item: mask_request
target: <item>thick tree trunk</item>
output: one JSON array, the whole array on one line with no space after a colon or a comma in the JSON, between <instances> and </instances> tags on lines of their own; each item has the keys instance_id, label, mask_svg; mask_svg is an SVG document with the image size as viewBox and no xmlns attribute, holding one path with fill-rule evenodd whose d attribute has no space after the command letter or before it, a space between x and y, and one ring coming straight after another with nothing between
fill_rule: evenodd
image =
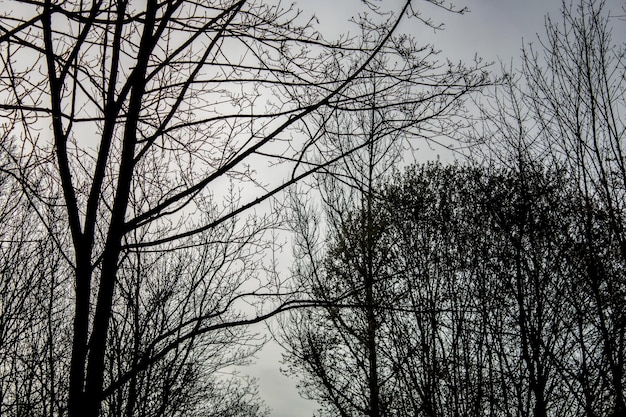
<instances>
[{"instance_id":1,"label":"thick tree trunk","mask_svg":"<svg viewBox=\"0 0 626 417\"><path fill-rule=\"evenodd\" d=\"M90 248L86 244L82 251L77 253L76 258L77 263L75 281L75 305L73 329L72 354L70 368L70 373L68 407L68 414L70 417L82 415L85 405L83 391L84 393L85 370L86 361L88 350L87 344L89 327L89 316L91 284L91 266L90 262L91 252Z\"/></svg>"},{"instance_id":2,"label":"thick tree trunk","mask_svg":"<svg viewBox=\"0 0 626 417\"><path fill-rule=\"evenodd\" d=\"M68 417L99 417L103 398L103 387L105 368L105 357L108 333L112 312L113 300L122 240L125 233L125 219L130 195L134 169L134 160L139 116L142 109L142 101L145 90L145 77L150 55L155 43L153 35L157 5L156 0L152 0L147 3L145 21L138 54L137 64L132 75L133 85L126 120L118 178L110 222L102 258L102 266L95 313L87 355L87 370L82 398L74 403ZM83 363L83 372L85 360L84 352L80 352Z\"/></svg>"},{"instance_id":3,"label":"thick tree trunk","mask_svg":"<svg viewBox=\"0 0 626 417\"><path fill-rule=\"evenodd\" d=\"M102 398L104 374L105 370L105 357L107 337L112 311L112 304L117 271L117 263L119 256L119 241L103 258L103 266L97 304L91 337L89 341L89 351L86 382L85 389L85 407L81 416L96 417L99 415Z\"/></svg>"}]
</instances>

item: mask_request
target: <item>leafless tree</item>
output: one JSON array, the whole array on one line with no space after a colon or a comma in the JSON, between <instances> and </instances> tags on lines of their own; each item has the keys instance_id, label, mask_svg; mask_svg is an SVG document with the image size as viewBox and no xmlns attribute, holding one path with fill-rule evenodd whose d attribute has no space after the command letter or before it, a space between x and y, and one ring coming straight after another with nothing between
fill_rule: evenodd
<instances>
[{"instance_id":1,"label":"leafless tree","mask_svg":"<svg viewBox=\"0 0 626 417\"><path fill-rule=\"evenodd\" d=\"M57 228L62 211L54 207L39 207L30 192L34 190L41 191L52 185L37 167L22 173L8 151L16 145L11 137L4 137L0 149L0 283L0 411L4 415L16 415L51 414L57 409L65 391L64 379L68 372L67 362L58 361L59 357L69 354L70 342L67 336L68 326L62 311L71 301L56 301L70 290L69 270L59 251L55 250L55 244L63 245L67 244L67 235ZM49 238L50 231L44 228L41 219L46 219L55 229L57 242ZM30 184L33 188L26 190L20 179L25 175L31 178Z\"/></svg>"},{"instance_id":2,"label":"leafless tree","mask_svg":"<svg viewBox=\"0 0 626 417\"><path fill-rule=\"evenodd\" d=\"M582 0L563 4L560 20L546 19L546 35L541 37L539 47L528 45L524 47L519 77L514 71L496 98L488 118L489 126L482 136L494 138L493 144L507 148L507 152L493 152L500 156L509 154L509 161L521 167L520 161L534 160L543 165L563 170L576 186L572 191L576 197L569 197L575 219L568 228L570 250L566 255L570 275L564 282L563 296L575 323L565 331L570 332L569 355L556 355L562 360L556 368L567 377L585 415L623 415L626 411L624 401L625 312L624 298L626 283L623 267L626 258L624 250L624 162L623 151L625 127L622 115L626 103L624 79L625 64L624 44L611 38L620 22L620 10L610 10L604 1ZM546 350L543 344L535 349Z\"/></svg>"},{"instance_id":3,"label":"leafless tree","mask_svg":"<svg viewBox=\"0 0 626 417\"><path fill-rule=\"evenodd\" d=\"M301 375L302 393L323 402L322 412L331 415L376 415L372 403L377 400L379 413L390 415L599 416L624 416L625 282L623 139L625 128L620 115L624 110L624 46L612 43L610 33L615 20L601 1L581 1L563 5L561 25L548 18L539 50L526 45L520 73L508 73L492 98L484 126L473 136L489 146L481 148L481 164L469 168L429 166L409 171L386 186L367 182L374 158L332 174L333 187L326 186L327 240L320 239L322 217L302 205L293 213L299 232L296 275L315 296L344 302L292 315L287 339L289 372ZM347 123L345 133L356 138L366 136ZM372 397L371 375L378 384ZM339 190L340 183L354 194ZM378 368L372 373L372 355ZM368 156L389 154L379 150ZM368 276L372 295L368 300Z\"/></svg>"},{"instance_id":4,"label":"leafless tree","mask_svg":"<svg viewBox=\"0 0 626 417\"><path fill-rule=\"evenodd\" d=\"M626 130L621 114L626 105L625 66L624 44L615 44L611 37L611 25L615 24L602 1L581 1L572 6L564 5L562 25L547 21L547 38L544 48L545 63L548 70L540 77L538 71L542 59L530 50L525 57L525 73L530 81L527 97L536 120L544 131L544 139L558 160L562 161L579 184L579 193L585 203L581 208L579 222L584 237L580 254L587 276L585 287L590 295L586 314L592 313L586 320L594 324L598 339L598 351L593 345L581 346L581 356L588 357L601 352L601 362L581 364L583 368L597 369L601 376L601 384L610 394L614 416L626 414L625 390L626 322L624 318L625 310L626 278L622 270L615 269L612 259L622 264L626 259L624 223L624 189L626 173L623 149ZM605 230L598 234L594 227L600 213L607 217ZM606 403L606 398L598 398L600 403ZM608 412L599 408L598 413Z\"/></svg>"},{"instance_id":5,"label":"leafless tree","mask_svg":"<svg viewBox=\"0 0 626 417\"><path fill-rule=\"evenodd\" d=\"M178 379L159 391L165 393L202 367L187 366L211 356L218 367L235 359L215 350L226 336L242 336L240 328L300 304L294 300L284 301L262 262L262 252L273 244L267 232L276 222L275 214L265 210L278 192L314 172L323 169L352 151L350 147L329 159L318 158L319 133L307 130L314 115L369 103L376 91L359 91L352 88L382 50L393 50L398 57L413 53L411 41L395 33L401 19L416 14L417 6L408 0L393 14L365 1L371 13L359 21L364 35L330 40L314 29L315 20L280 2L239 1L63 1L15 1L3 9L0 26L0 83L3 138L14 137L18 146L5 148L17 182L24 193L54 257L41 256L48 262L55 258L60 266L41 269L49 296L46 300L71 329L65 332L71 354L57 346L67 340L52 334L47 338L55 365L70 368L50 380L55 404L42 413L90 416L120 412L133 416L156 382L145 384L157 371ZM467 72L439 96L449 100L481 83L481 73ZM377 75L399 84L407 82L391 65ZM405 115L407 119L420 103L407 101ZM62 207L65 215L47 218L45 212ZM65 295L58 296L56 282L67 283ZM141 412L157 415L172 411L165 408ZM21 259L29 249L20 250L10 258ZM380 98L376 106L386 107L386 98ZM27 321L20 328L36 328ZM444 1L429 1L445 8Z\"/></svg>"},{"instance_id":6,"label":"leafless tree","mask_svg":"<svg viewBox=\"0 0 626 417\"><path fill-rule=\"evenodd\" d=\"M393 38L394 47L381 53L350 88L351 95L363 98L355 102L341 102L316 113L317 118L305 126L320 139L315 145L319 148L318 164L344 155L340 162L322 170L311 185L322 203L324 219L309 206L314 200L302 199L302 194L294 194L292 209L292 225L296 234L294 278L296 289L327 305L325 309L296 312L284 324L284 343L288 353L288 373L301 379L303 396L319 401L325 414L382 416L407 413L398 400L405 386L394 385L393 357L388 318L396 300L392 290L395 280L389 269L391 260L389 236L385 231L390 220L380 209L385 205L379 202L381 182L397 168L403 153L417 146L427 146L462 124L463 103L466 95L483 87L487 81L479 64L473 67L439 63L432 46L420 46L408 38ZM323 236L322 230L328 230L327 238Z\"/></svg>"}]
</instances>

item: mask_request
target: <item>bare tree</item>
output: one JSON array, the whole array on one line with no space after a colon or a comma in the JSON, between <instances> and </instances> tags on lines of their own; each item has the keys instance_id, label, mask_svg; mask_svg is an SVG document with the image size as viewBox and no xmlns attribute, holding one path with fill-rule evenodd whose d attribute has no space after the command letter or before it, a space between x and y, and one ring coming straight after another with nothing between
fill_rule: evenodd
<instances>
[{"instance_id":1,"label":"bare tree","mask_svg":"<svg viewBox=\"0 0 626 417\"><path fill-rule=\"evenodd\" d=\"M281 302L280 291L263 274L262 251L273 244L266 233L275 223L274 213L256 214L282 189L338 160L353 150L349 147L327 161L311 155L320 137L315 131L307 133L307 121L319 110L358 106L381 92L350 89L383 48L393 49L399 57L412 52L407 37L391 38L405 14L416 14L409 0L394 15L365 2L375 12L361 22L366 38L346 36L328 41L294 6L246 0L201 2L182 1L40 1L11 2L12 10L3 10L0 27L2 114L9 122L3 126L2 137L15 137L19 146L6 149L16 167L14 173L51 245L71 280L71 295L62 298L50 293L51 308L71 323L69 371L58 376L53 413L87 416L123 411L131 416L154 385L142 384L158 371L180 379L158 392L166 392L187 378L187 364L211 356L223 365L234 360L213 351L227 335L241 335L239 328L300 304L294 300ZM482 82L467 72L439 96L452 98ZM62 206L65 216L49 218L40 213ZM377 75L403 83L402 72ZM67 363L67 352L61 350L52 362ZM63 344L65 339L50 335L48 344ZM253 307L260 298L269 299L262 309ZM53 288L54 279L46 274L46 288ZM170 412L166 408L145 413L157 415ZM417 103L407 102L407 116ZM28 176L36 168L44 177Z\"/></svg>"},{"instance_id":2,"label":"bare tree","mask_svg":"<svg viewBox=\"0 0 626 417\"><path fill-rule=\"evenodd\" d=\"M625 353L624 300L626 281L622 266L626 260L624 249L624 166L623 147L625 127L621 114L626 103L624 80L624 45L611 38L620 19L613 15L604 1L583 0L570 3L563 2L560 20L546 19L546 35L541 37L539 47L524 46L519 80L513 73L491 111L486 136L495 138L494 142L509 149L509 162L522 166L519 161L537 160L543 165L563 170L575 185L575 197L570 198L575 220L568 226L570 251L565 254L570 272L564 296L577 325L569 327L571 355L557 355L563 360L557 368L571 379L570 391L577 393L578 402L587 416L624 414L624 359ZM494 152L501 156L507 152Z\"/></svg>"},{"instance_id":3,"label":"bare tree","mask_svg":"<svg viewBox=\"0 0 626 417\"><path fill-rule=\"evenodd\" d=\"M390 220L382 209L380 185L400 163L403 153L421 145L427 146L461 125L464 97L487 83L480 63L473 67L438 63L433 46L421 46L409 37L392 38L392 47L384 51L365 68L358 80L350 88L350 96L362 97L357 101L341 101L316 113L317 118L305 126L320 139L314 146L319 148L318 165L342 157L340 162L320 171L311 185L323 203L324 220L308 205L314 201L295 193L292 206L292 226L296 234L294 278L296 289L325 304L325 309L294 313L284 324L284 343L288 352L289 374L301 378L303 395L320 402L324 415L361 415L378 416L408 413L409 409L400 405L403 387L394 385L393 358L388 317L395 305L394 278L390 273L391 253L389 237L385 230ZM329 231L325 238L320 229ZM363 39L370 43L365 32Z\"/></svg>"},{"instance_id":4,"label":"bare tree","mask_svg":"<svg viewBox=\"0 0 626 417\"><path fill-rule=\"evenodd\" d=\"M64 378L68 372L67 363L57 359L70 353L70 342L67 336L68 326L62 309L69 305L69 300L57 301L71 289L67 264L55 246L67 244L67 235L57 228L62 211L54 207L39 207L29 192L35 190L40 191L52 186L37 167L22 173L8 151L16 146L15 141L7 136L0 147L0 243L0 412L4 415L38 415L52 414L57 410L65 392ZM55 229L57 241L49 239L49 231L42 227L41 218L49 221ZM31 190L26 190L20 179L24 175L30 177Z\"/></svg>"},{"instance_id":5,"label":"bare tree","mask_svg":"<svg viewBox=\"0 0 626 417\"><path fill-rule=\"evenodd\" d=\"M544 53L547 70L539 73L543 60L530 49L525 56L525 72L528 76L528 101L536 120L544 130L544 139L558 160L562 161L579 184L579 192L585 203L579 220L584 238L581 256L587 276L586 286L591 296L589 300L592 313L589 322L594 322L601 347L601 362L592 366L600 371L602 384L608 391L613 403L613 415L626 414L625 391L626 321L624 321L626 285L625 275L612 267L610 259L626 260L626 251L624 225L624 188L626 173L623 145L626 128L620 115L626 103L624 79L624 44L615 44L611 38L611 26L615 23L610 17L603 1L582 1L570 6L564 4L561 25L548 21ZM593 227L598 211L593 207L598 207L609 219L604 233L597 234ZM596 350L589 346L590 352L580 352L583 356Z\"/></svg>"}]
</instances>

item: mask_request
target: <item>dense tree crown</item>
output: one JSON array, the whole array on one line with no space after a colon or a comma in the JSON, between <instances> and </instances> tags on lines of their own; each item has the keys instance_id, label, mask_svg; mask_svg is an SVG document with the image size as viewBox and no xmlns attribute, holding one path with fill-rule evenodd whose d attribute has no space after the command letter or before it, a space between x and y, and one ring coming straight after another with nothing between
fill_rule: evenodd
<instances>
[{"instance_id":1,"label":"dense tree crown","mask_svg":"<svg viewBox=\"0 0 626 417\"><path fill-rule=\"evenodd\" d=\"M372 372L367 349L375 349L379 416L495 415L506 416L619 415L619 388L611 377L615 360L604 347L606 332L604 326L609 326L615 344L621 343L624 323L601 320L606 308L617 316L624 313L609 307L612 299L623 300L626 264L616 254L620 246L612 239L608 218L599 201L584 201L577 192L577 182L563 170L549 170L529 162L521 170L432 165L413 167L377 188L370 222L366 211L358 207L344 212L328 232L326 252L317 262L305 257L298 269L301 285L315 297L330 300L327 308L296 313L285 323L288 373L298 377L303 395L320 401L323 415L359 416L371 412L368 379ZM603 251L590 253L589 238ZM602 271L602 288L598 286L597 269ZM372 284L367 283L368 267L373 272ZM367 342L371 332L376 337L374 346ZM596 272L588 269L592 259ZM588 235L589 226L594 232L593 238ZM368 284L373 294L368 299Z\"/></svg>"}]
</instances>

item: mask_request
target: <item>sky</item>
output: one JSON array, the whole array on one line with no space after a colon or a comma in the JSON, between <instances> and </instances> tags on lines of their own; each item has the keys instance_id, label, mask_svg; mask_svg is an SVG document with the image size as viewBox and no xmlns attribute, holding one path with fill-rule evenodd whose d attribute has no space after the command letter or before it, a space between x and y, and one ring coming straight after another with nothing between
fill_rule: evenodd
<instances>
[{"instance_id":1,"label":"sky","mask_svg":"<svg viewBox=\"0 0 626 417\"><path fill-rule=\"evenodd\" d=\"M501 63L506 66L519 64L519 59L522 43L537 43L537 35L543 35L546 14L558 19L562 0L454 0L455 5L468 7L471 11L463 15L445 14L423 1L414 1L415 6L422 10L425 17L432 16L433 20L445 24L445 30L436 32L414 19L407 22L401 27L402 31L409 32L421 41L431 42L441 51L442 55L454 61L471 61L476 54L488 62L493 62L492 71L498 74ZM272 410L271 417L311 417L317 406L314 402L304 400L298 394L295 382L279 372L280 347L270 342L257 356L258 360L256 364L246 371L259 379L260 394ZM299 0L295 3L306 13L314 13L319 20L322 32L329 30L339 32L350 26L345 21L362 9L362 0ZM626 4L624 0L607 0L607 9L614 14L624 14L622 9ZM381 0L381 6L400 10L404 0ZM624 38L624 33L614 34Z\"/></svg>"}]
</instances>

